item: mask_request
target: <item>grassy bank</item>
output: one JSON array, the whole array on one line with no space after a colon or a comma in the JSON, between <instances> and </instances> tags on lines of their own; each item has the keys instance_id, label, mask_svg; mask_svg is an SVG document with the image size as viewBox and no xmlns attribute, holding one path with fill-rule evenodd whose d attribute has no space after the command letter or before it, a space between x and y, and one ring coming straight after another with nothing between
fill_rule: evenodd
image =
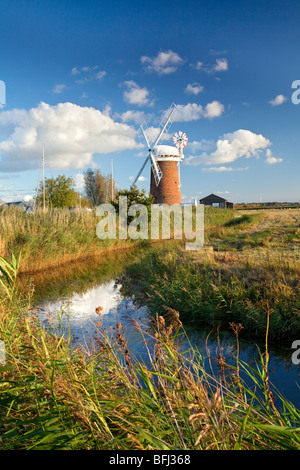
<instances>
[{"instance_id":1,"label":"grassy bank","mask_svg":"<svg viewBox=\"0 0 300 470\"><path fill-rule=\"evenodd\" d=\"M9 258L11 252L16 254L22 252L20 272L37 271L66 264L74 261L105 254L118 250L142 244L147 246L148 240L113 240L107 239L101 240L97 237L96 228L100 220L95 211L71 211L64 209L47 209L44 213L41 209L34 214L28 213L16 208L0 208L0 255ZM237 211L223 211L212 209L205 213L205 222L206 230L221 234L222 226L234 220ZM242 225L249 222L246 216ZM149 244L155 241L149 239ZM250 219L256 216L251 215Z\"/></svg>"},{"instance_id":2,"label":"grassy bank","mask_svg":"<svg viewBox=\"0 0 300 470\"><path fill-rule=\"evenodd\" d=\"M103 331L100 312L97 328L95 350L91 351L77 349L72 351L69 347L68 330L63 337L41 327L36 315L29 311L30 299L19 295L16 289L15 275L17 271L17 262L11 266L2 262L2 288L0 292L0 337L6 348L6 363L0 366L0 446L1 450L32 449L42 450L59 449L171 450L176 449L199 450L282 449L287 450L300 448L299 427L299 410L279 396L280 410L275 407L268 380L268 358L267 349L256 370L249 368L236 357L236 367L228 367L219 353L218 360L219 370L215 374L205 369L202 357L192 348L183 355L178 345L179 334L183 332L178 312L168 309L168 318L157 317L153 334L154 345L148 350L149 364L136 361L128 349L125 334L120 323L110 332ZM248 386L242 380L240 371L248 375ZM148 339L135 322L136 329ZM236 340L239 341L238 324Z\"/></svg>"},{"instance_id":3,"label":"grassy bank","mask_svg":"<svg viewBox=\"0 0 300 470\"><path fill-rule=\"evenodd\" d=\"M248 214L226 220L222 214L208 213L205 236L206 242L202 250L195 252L188 252L178 246L147 254L144 258L127 269L129 288L135 287L135 294L146 293L144 297L153 313L163 314L165 307L169 307L178 311L183 322L193 325L215 328L219 325L224 329L230 329L231 322L243 324L241 336L263 339L266 329L268 312L270 315L270 327L269 338L271 342L285 344L300 337L300 264L299 241L300 211L282 215ZM277 216L283 223L272 223Z\"/></svg>"},{"instance_id":4,"label":"grassy bank","mask_svg":"<svg viewBox=\"0 0 300 470\"><path fill-rule=\"evenodd\" d=\"M103 254L112 251L126 248L135 245L132 240L101 240L97 237L96 228L100 219L96 215L95 211L71 211L60 209L48 209L44 212L40 210L34 214L27 213L21 210L12 208L0 209L0 254L5 257L9 257L11 252L16 253L22 252L22 257L20 271L35 271L58 266L78 260Z\"/></svg>"}]
</instances>

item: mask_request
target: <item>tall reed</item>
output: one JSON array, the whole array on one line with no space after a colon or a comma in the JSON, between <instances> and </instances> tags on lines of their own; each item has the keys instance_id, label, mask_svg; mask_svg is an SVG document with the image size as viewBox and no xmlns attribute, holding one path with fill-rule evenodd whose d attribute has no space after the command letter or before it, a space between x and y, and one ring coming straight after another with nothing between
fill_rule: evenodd
<instances>
[{"instance_id":1,"label":"tall reed","mask_svg":"<svg viewBox=\"0 0 300 470\"><path fill-rule=\"evenodd\" d=\"M182 350L182 337L186 335L178 312L170 308L165 309L165 315L156 316L153 332L147 333L143 332L138 323L132 320L137 331L144 339L148 357L146 362L134 358L128 347L126 336L121 324L109 332L103 328L100 307L96 310L99 317L94 349L71 349L69 345L70 338L67 329L60 335L43 327L35 313L30 310L30 299L19 298L15 291L12 304L5 289L1 289L0 318L0 336L6 345L6 363L0 366L0 448L4 450L19 449L56 450L93 449L139 450L208 449L222 450L245 449L300 449L299 410L282 398L282 411L276 412L268 404L269 397L262 392L266 390L265 374L269 364L261 362L255 370L238 360L239 368L251 378L253 386L245 383L241 377L236 381L237 370L231 367L224 381L222 374L209 372L205 369L204 360L197 349Z\"/></svg>"}]
</instances>

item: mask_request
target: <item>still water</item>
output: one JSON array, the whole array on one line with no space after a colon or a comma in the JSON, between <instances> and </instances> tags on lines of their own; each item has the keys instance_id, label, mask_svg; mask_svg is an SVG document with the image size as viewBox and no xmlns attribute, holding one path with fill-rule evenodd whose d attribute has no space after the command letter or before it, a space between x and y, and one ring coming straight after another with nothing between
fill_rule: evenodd
<instances>
[{"instance_id":1,"label":"still water","mask_svg":"<svg viewBox=\"0 0 300 470\"><path fill-rule=\"evenodd\" d=\"M153 343L151 335L152 329L151 317L146 305L138 303L133 295L128 294L128 289L123 289L121 277L125 265L136 260L135 255L130 254L117 255L115 260L110 259L99 261L91 260L87 263L79 263L66 269L47 272L44 276L40 274L31 276L31 280L36 289L35 300L35 307L44 325L64 332L69 331L72 347L80 346L90 350L93 344L99 318L96 309L101 306L101 318L103 327L109 332L114 333L116 325L120 322L125 330L125 335L131 355L147 362L148 354L145 345L145 336L150 350ZM271 383L280 393L298 407L300 406L300 366L292 363L292 358L293 349L280 349L276 350L270 349L270 361L269 370ZM199 331L185 327L186 334L193 347L198 349L201 355L206 359L208 354L213 358L216 357L221 348L223 355L229 363L235 364L236 350L236 342L234 336L228 333L220 335L217 339L211 335L207 341L207 331ZM255 368L259 358L257 347L253 342L241 341L240 346L240 359ZM131 320L136 320L146 336L136 330ZM187 340L183 337L181 347L184 351L190 347ZM275 401L276 405L280 403Z\"/></svg>"}]
</instances>

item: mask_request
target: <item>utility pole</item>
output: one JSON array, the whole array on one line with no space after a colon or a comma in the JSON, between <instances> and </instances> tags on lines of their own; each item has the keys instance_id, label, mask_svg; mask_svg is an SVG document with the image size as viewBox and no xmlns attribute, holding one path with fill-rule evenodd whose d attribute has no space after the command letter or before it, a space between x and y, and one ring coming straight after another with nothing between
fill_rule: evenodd
<instances>
[{"instance_id":1,"label":"utility pole","mask_svg":"<svg viewBox=\"0 0 300 470\"><path fill-rule=\"evenodd\" d=\"M45 183L44 166L44 144L43 147L42 161L43 171L43 209L45 213Z\"/></svg>"},{"instance_id":2,"label":"utility pole","mask_svg":"<svg viewBox=\"0 0 300 470\"><path fill-rule=\"evenodd\" d=\"M79 190L79 207L81 210L81 174L79 170L78 186Z\"/></svg>"},{"instance_id":3,"label":"utility pole","mask_svg":"<svg viewBox=\"0 0 300 470\"><path fill-rule=\"evenodd\" d=\"M114 197L113 176L113 160L111 160L111 198L113 202Z\"/></svg>"}]
</instances>

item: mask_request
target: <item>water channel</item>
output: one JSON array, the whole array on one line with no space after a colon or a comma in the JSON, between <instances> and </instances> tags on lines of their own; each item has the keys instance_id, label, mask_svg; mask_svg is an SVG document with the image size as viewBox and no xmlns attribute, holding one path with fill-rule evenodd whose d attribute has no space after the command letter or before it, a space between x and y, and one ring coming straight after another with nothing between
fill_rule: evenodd
<instances>
[{"instance_id":1,"label":"water channel","mask_svg":"<svg viewBox=\"0 0 300 470\"><path fill-rule=\"evenodd\" d=\"M125 336L132 355L147 362L148 356L143 337L132 324L131 318L136 320L146 335L152 331L151 316L145 303L140 303L127 289L123 290L122 275L127 265L138 260L139 256L138 252L130 251L107 256L107 258L87 260L70 264L62 268L49 270L45 273L38 273L24 276L26 283L30 282L34 287L34 307L37 311L41 320L44 324L62 330L68 329L71 336L71 347L81 346L89 350L92 345L99 317L96 311L96 307L102 307L101 316L103 327L108 331L113 331L119 321L126 330ZM300 365L293 364L292 359L293 350L285 348L270 348L270 380L280 393L296 406L300 407ZM212 358L220 346L224 355L229 362L235 363L236 343L234 336L228 333L221 334L218 339L211 335L207 341L207 331L196 330L185 326L185 331L192 346L198 349L201 355L207 357L208 351ZM256 344L252 342L240 341L240 359L255 368L259 357ZM187 340L183 340L182 348L188 348ZM151 349L151 336L147 341Z\"/></svg>"}]
</instances>

